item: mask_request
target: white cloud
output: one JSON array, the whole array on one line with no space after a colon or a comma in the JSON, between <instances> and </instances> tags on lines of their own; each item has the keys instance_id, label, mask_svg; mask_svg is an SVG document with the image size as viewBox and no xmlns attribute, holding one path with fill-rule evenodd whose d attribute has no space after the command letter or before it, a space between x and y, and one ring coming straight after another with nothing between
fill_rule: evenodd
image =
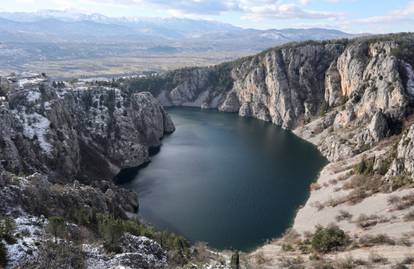
<instances>
[{"instance_id":1,"label":"white cloud","mask_svg":"<svg viewBox=\"0 0 414 269\"><path fill-rule=\"evenodd\" d=\"M341 16L341 14L337 13L324 11L305 9L300 6L309 4L310 0L299 0L298 4L285 4L286 1L278 0L177 0L173 1L169 0L100 0L99 3L107 3L121 5L139 5L152 6L166 10L171 14L188 15L219 15L226 12L239 12L246 18L261 19L259 18L293 19L314 19L329 18ZM86 0L89 2L94 2L98 3L98 0Z\"/></svg>"},{"instance_id":2,"label":"white cloud","mask_svg":"<svg viewBox=\"0 0 414 269\"><path fill-rule=\"evenodd\" d=\"M303 5L308 5L310 2L310 0L299 0L299 3Z\"/></svg>"},{"instance_id":3,"label":"white cloud","mask_svg":"<svg viewBox=\"0 0 414 269\"><path fill-rule=\"evenodd\" d=\"M390 23L402 21L414 21L414 1L410 1L405 8L401 9L397 9L389 12L388 14L381 16L373 16L356 20L356 23L377 24L386 23Z\"/></svg>"},{"instance_id":4,"label":"white cloud","mask_svg":"<svg viewBox=\"0 0 414 269\"><path fill-rule=\"evenodd\" d=\"M285 19L318 19L337 18L343 16L343 14L324 11L319 11L304 9L294 4L270 4L269 5L255 6L244 10L247 14L246 18L262 18Z\"/></svg>"}]
</instances>

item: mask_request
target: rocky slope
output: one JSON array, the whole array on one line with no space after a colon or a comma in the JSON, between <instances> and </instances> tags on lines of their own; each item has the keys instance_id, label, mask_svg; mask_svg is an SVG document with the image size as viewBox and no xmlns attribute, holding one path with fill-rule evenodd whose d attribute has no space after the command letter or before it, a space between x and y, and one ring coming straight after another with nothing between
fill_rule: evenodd
<instances>
[{"instance_id":1,"label":"rocky slope","mask_svg":"<svg viewBox=\"0 0 414 269\"><path fill-rule=\"evenodd\" d=\"M178 70L152 80L137 80L123 84L131 91L151 90L164 105L211 108L272 122L285 128L293 130L297 135L315 144L321 152L330 162L313 185L309 200L297 213L292 229L297 237L292 243L285 237L245 255L241 259L247 268L274 268L296 266L319 268L330 263L336 268L344 268L345 264L355 267L371 267L374 260L382 260L376 268L389 268L394 264L403 265L413 261L408 254L413 252L414 237L412 212L414 179L413 140L414 62L414 34L398 34L348 40L296 43L274 48L257 55L214 67ZM309 253L309 237L318 225L325 227L334 224L345 231L352 242L349 247L333 254L320 255L316 263L314 254ZM372 259L376 255L384 255L383 259ZM283 247L287 242L291 247ZM354 260L345 258L355 256Z\"/></svg>"},{"instance_id":2,"label":"rocky slope","mask_svg":"<svg viewBox=\"0 0 414 269\"><path fill-rule=\"evenodd\" d=\"M173 123L158 101L149 93L128 94L113 86L81 83L52 82L43 74L22 74L0 78L0 268L96 268L114 268L122 265L131 268L167 268L167 258L176 257L169 252L175 247L170 243L161 245L149 237L183 244L181 239L169 234L158 234L140 223L135 217L138 209L138 201L136 193L121 188L113 184L112 180L121 170L138 166L148 161L151 148L160 146L163 135L175 131Z\"/></svg>"}]
</instances>

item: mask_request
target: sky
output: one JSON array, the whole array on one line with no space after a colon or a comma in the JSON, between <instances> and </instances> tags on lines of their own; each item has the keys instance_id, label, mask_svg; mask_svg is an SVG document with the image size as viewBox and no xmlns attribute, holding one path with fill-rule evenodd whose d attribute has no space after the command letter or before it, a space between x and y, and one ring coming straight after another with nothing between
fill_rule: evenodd
<instances>
[{"instance_id":1,"label":"sky","mask_svg":"<svg viewBox=\"0 0 414 269\"><path fill-rule=\"evenodd\" d=\"M196 19L203 19L219 21L247 28L267 29L272 28L304 28L317 27L337 29L353 33L381 33L414 31L414 0L278 0L1 0L0 11L13 12L34 12L47 9L65 10L84 13L97 13L112 17L186 17Z\"/></svg>"}]
</instances>

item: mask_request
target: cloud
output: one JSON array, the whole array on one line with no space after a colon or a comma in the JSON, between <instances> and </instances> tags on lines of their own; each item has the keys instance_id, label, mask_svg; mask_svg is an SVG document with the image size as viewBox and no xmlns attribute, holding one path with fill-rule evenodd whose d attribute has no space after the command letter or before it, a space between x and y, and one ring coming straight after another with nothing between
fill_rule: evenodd
<instances>
[{"instance_id":1,"label":"cloud","mask_svg":"<svg viewBox=\"0 0 414 269\"><path fill-rule=\"evenodd\" d=\"M310 0L299 0L299 3L302 5L308 5L310 2Z\"/></svg>"},{"instance_id":2,"label":"cloud","mask_svg":"<svg viewBox=\"0 0 414 269\"><path fill-rule=\"evenodd\" d=\"M219 15L228 12L240 12L244 18L255 19L267 18L280 19L314 19L329 18L341 16L341 14L332 12L311 10L302 8L303 5L307 5L311 0L299 0L298 4L285 4L286 1L278 0L177 0L173 1L169 0L100 0L99 3L123 5L151 6L165 10L175 15ZM98 3L98 0L88 0L86 1Z\"/></svg>"},{"instance_id":3,"label":"cloud","mask_svg":"<svg viewBox=\"0 0 414 269\"><path fill-rule=\"evenodd\" d=\"M382 16L373 16L356 20L356 23L375 24L388 23L392 23L402 21L414 21L413 17L414 15L414 1L411 1L407 3L406 7L402 9L398 9L391 11L387 14Z\"/></svg>"},{"instance_id":4,"label":"cloud","mask_svg":"<svg viewBox=\"0 0 414 269\"><path fill-rule=\"evenodd\" d=\"M258 19L262 18L285 19L318 19L337 18L342 16L345 14L323 11L319 11L304 9L297 5L293 4L267 4L269 5L255 6L251 7L244 10L247 14L246 18L254 18Z\"/></svg>"}]
</instances>

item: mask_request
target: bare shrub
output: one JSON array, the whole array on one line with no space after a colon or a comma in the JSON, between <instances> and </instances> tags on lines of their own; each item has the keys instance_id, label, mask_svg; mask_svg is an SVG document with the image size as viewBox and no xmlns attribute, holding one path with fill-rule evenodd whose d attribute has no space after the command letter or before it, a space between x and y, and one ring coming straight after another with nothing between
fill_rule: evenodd
<instances>
[{"instance_id":1,"label":"bare shrub","mask_svg":"<svg viewBox=\"0 0 414 269\"><path fill-rule=\"evenodd\" d=\"M352 213L351 215L348 211L342 210L340 210L338 215L335 217L338 222L345 220L351 220L352 218Z\"/></svg>"},{"instance_id":2,"label":"bare shrub","mask_svg":"<svg viewBox=\"0 0 414 269\"><path fill-rule=\"evenodd\" d=\"M414 221L414 210L411 210L411 211L407 213L404 217L404 220L407 221Z\"/></svg>"},{"instance_id":3,"label":"bare shrub","mask_svg":"<svg viewBox=\"0 0 414 269\"><path fill-rule=\"evenodd\" d=\"M313 182L310 186L310 190L312 191L314 191L318 190L322 188L320 184L315 182L314 184Z\"/></svg>"},{"instance_id":4,"label":"bare shrub","mask_svg":"<svg viewBox=\"0 0 414 269\"><path fill-rule=\"evenodd\" d=\"M372 253L374 252L370 253L369 257L369 261L375 264L386 264L388 261L388 259L376 253Z\"/></svg>"},{"instance_id":5,"label":"bare shrub","mask_svg":"<svg viewBox=\"0 0 414 269\"><path fill-rule=\"evenodd\" d=\"M299 265L302 265L304 263L304 259L302 257L298 256L296 257L291 258L289 257L283 257L279 258L280 263L281 261L281 265L282 267L293 268L303 268L305 267Z\"/></svg>"},{"instance_id":6,"label":"bare shrub","mask_svg":"<svg viewBox=\"0 0 414 269\"><path fill-rule=\"evenodd\" d=\"M266 259L262 251L259 251L255 256L256 263L260 265L262 265L268 262L269 260L270 259Z\"/></svg>"},{"instance_id":7,"label":"bare shrub","mask_svg":"<svg viewBox=\"0 0 414 269\"><path fill-rule=\"evenodd\" d=\"M414 205L414 192L412 192L408 194L401 197L395 196L393 196L388 199L388 203L393 206L392 210L403 210L408 208Z\"/></svg>"},{"instance_id":8,"label":"bare shrub","mask_svg":"<svg viewBox=\"0 0 414 269\"><path fill-rule=\"evenodd\" d=\"M336 185L338 182L339 181L335 179L331 179L330 181L329 179L329 183L332 185Z\"/></svg>"},{"instance_id":9,"label":"bare shrub","mask_svg":"<svg viewBox=\"0 0 414 269\"><path fill-rule=\"evenodd\" d=\"M364 247L369 247L377 245L394 245L396 244L395 240L394 240L387 235L385 234L379 234L374 236L372 235L366 235L360 238L359 240L359 244Z\"/></svg>"},{"instance_id":10,"label":"bare shrub","mask_svg":"<svg viewBox=\"0 0 414 269\"><path fill-rule=\"evenodd\" d=\"M357 224L360 228L367 229L378 224L379 223L381 223L389 221L390 220L383 216L373 215L369 215L361 214L356 221Z\"/></svg>"}]
</instances>

